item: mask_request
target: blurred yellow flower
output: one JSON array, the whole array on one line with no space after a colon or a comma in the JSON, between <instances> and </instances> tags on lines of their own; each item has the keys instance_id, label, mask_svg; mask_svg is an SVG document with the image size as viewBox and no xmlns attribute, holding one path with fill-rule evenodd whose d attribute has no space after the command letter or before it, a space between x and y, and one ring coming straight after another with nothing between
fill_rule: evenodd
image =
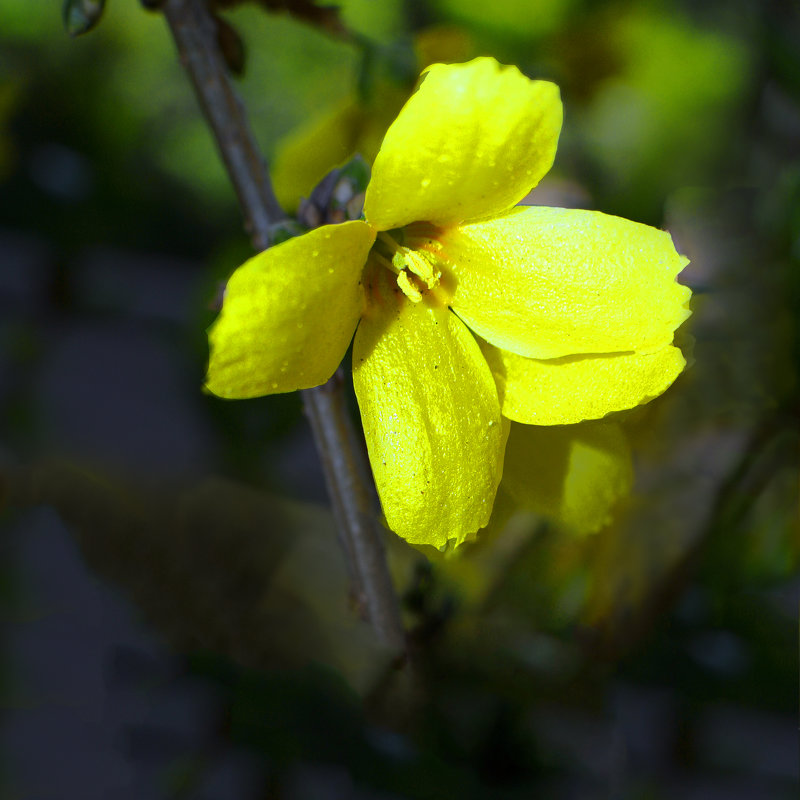
<instances>
[{"instance_id":1,"label":"blurred yellow flower","mask_svg":"<svg viewBox=\"0 0 800 800\"><path fill-rule=\"evenodd\" d=\"M413 77L406 83L395 77L391 79L380 75L373 77L375 84L366 97L355 91L332 108L290 133L279 142L270 163L273 186L279 203L289 211L296 211L301 197L308 197L314 187L330 170L358 154L371 164L378 153L385 131L395 118L413 90ZM414 39L414 57L419 71L434 63L465 61L476 53L471 38L462 29L449 25L434 25L419 31Z\"/></svg>"},{"instance_id":2,"label":"blurred yellow flower","mask_svg":"<svg viewBox=\"0 0 800 800\"><path fill-rule=\"evenodd\" d=\"M353 378L375 481L389 527L409 542L437 547L461 543L488 522L502 470L509 420L552 426L593 419L644 403L666 390L686 363L672 343L674 331L688 315L689 290L674 280L685 263L666 232L592 211L514 207L552 166L563 117L558 89L553 83L532 80L488 57L462 64L432 66L385 135L366 194L363 220L324 226L261 253L234 272L228 284L221 314L210 330L209 390L222 397L245 398L318 386L332 376L353 338Z\"/></svg>"}]
</instances>

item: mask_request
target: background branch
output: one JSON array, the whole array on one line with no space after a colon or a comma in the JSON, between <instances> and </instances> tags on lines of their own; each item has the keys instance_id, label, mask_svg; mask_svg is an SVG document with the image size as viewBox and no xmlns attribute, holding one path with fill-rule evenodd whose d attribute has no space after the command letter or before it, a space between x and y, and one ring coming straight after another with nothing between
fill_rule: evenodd
<instances>
[{"instance_id":1,"label":"background branch","mask_svg":"<svg viewBox=\"0 0 800 800\"><path fill-rule=\"evenodd\" d=\"M377 498L367 469L362 446L344 402L341 377L335 376L324 386L302 392L304 405L314 433L344 550L358 603L385 644L398 652L404 649L404 637L397 598L392 585L377 517ZM214 134L218 148L237 193L254 246L260 251L269 245L272 226L286 218L275 197L265 165L247 121L243 105L232 85L217 45L214 24L202 0L167 0L163 8L183 65L190 77L204 114Z\"/></svg>"}]
</instances>

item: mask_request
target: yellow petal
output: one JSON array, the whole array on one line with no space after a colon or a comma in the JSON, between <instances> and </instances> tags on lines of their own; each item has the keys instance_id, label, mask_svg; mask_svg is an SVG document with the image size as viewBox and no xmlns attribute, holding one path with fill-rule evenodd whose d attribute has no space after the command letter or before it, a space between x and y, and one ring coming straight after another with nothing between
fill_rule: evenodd
<instances>
[{"instance_id":1,"label":"yellow petal","mask_svg":"<svg viewBox=\"0 0 800 800\"><path fill-rule=\"evenodd\" d=\"M614 354L565 357L551 360L528 359L483 343L481 348L496 379L503 415L518 422L536 425L560 425L601 418L609 413L632 408L645 403L663 393L681 372L685 364L681 351L672 345L652 354Z\"/></svg>"},{"instance_id":2,"label":"yellow petal","mask_svg":"<svg viewBox=\"0 0 800 800\"><path fill-rule=\"evenodd\" d=\"M617 503L629 494L633 483L633 469L629 443L621 428L613 423L586 422L579 425L544 427L512 424L507 447L502 487L524 508L552 518L571 533L581 535L595 532L607 524Z\"/></svg>"},{"instance_id":3,"label":"yellow petal","mask_svg":"<svg viewBox=\"0 0 800 800\"><path fill-rule=\"evenodd\" d=\"M488 523L501 473L506 430L502 420L494 382L476 341L460 320L446 308L408 301L395 285L388 270L379 269L370 283L371 296L378 299L358 327L353 349L353 377L373 473L388 526L408 542L442 548L452 539L457 544Z\"/></svg>"},{"instance_id":4,"label":"yellow petal","mask_svg":"<svg viewBox=\"0 0 800 800\"><path fill-rule=\"evenodd\" d=\"M433 65L423 75L421 84L389 129L377 157L365 201L365 218L382 231L422 220L444 225L499 213L518 203L549 169L553 162L562 119L562 110L558 88L552 83L525 78L516 67L503 67L493 59L483 57L461 65Z\"/></svg>"},{"instance_id":5,"label":"yellow petal","mask_svg":"<svg viewBox=\"0 0 800 800\"><path fill-rule=\"evenodd\" d=\"M266 250L248 261L234 272L227 285L221 314L209 330L211 352L206 387L214 394L228 398L246 398L312 387L326 382L343 358L363 307L362 271L375 234L364 222L353 221L337 225L325 226Z\"/></svg>"},{"instance_id":6,"label":"yellow petal","mask_svg":"<svg viewBox=\"0 0 800 800\"><path fill-rule=\"evenodd\" d=\"M668 232L616 217L592 211L543 207L518 208L493 219L441 231L430 245L453 269L455 285L450 305L472 330L496 346L531 358L553 358L568 355L630 351L654 352L671 343L675 329L690 315L687 306L691 291L674 280L688 260L677 254Z\"/></svg>"}]
</instances>

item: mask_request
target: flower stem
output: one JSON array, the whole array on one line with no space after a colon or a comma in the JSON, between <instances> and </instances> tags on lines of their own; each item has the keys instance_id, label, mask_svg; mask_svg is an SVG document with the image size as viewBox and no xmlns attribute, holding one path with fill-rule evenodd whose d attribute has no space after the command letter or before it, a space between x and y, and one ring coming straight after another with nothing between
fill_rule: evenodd
<instances>
[{"instance_id":1,"label":"flower stem","mask_svg":"<svg viewBox=\"0 0 800 800\"><path fill-rule=\"evenodd\" d=\"M303 392L303 402L314 433L353 585L354 593L382 642L399 653L404 650L405 641L397 598L392 585L377 516L377 502L360 442L346 408L340 377L334 376L326 385ZM215 26L203 0L166 0L163 9L182 63L192 82L202 110L211 129L244 213L246 227L256 248L262 250L270 244L272 226L287 218L275 197L265 164L249 126L243 105L230 81L216 42Z\"/></svg>"}]
</instances>

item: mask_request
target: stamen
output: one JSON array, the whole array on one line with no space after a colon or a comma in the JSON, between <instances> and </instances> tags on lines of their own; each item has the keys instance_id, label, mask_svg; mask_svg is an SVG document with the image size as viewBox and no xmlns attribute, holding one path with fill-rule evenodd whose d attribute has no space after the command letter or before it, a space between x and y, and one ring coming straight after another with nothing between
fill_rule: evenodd
<instances>
[{"instance_id":1,"label":"stamen","mask_svg":"<svg viewBox=\"0 0 800 800\"><path fill-rule=\"evenodd\" d=\"M371 257L378 261L380 264L396 274L398 274L401 270L396 267L394 263L376 249L371 250Z\"/></svg>"},{"instance_id":2,"label":"stamen","mask_svg":"<svg viewBox=\"0 0 800 800\"><path fill-rule=\"evenodd\" d=\"M433 264L422 254L403 247L402 257L404 262L404 266L424 281L428 288L433 288L438 282L441 272L434 272ZM392 260L396 262L397 256Z\"/></svg>"},{"instance_id":3,"label":"stamen","mask_svg":"<svg viewBox=\"0 0 800 800\"><path fill-rule=\"evenodd\" d=\"M401 248L398 244L387 232L383 231L379 231L376 237L390 249L392 253L396 253Z\"/></svg>"},{"instance_id":4,"label":"stamen","mask_svg":"<svg viewBox=\"0 0 800 800\"><path fill-rule=\"evenodd\" d=\"M434 269L434 261L425 255L398 244L394 239L385 232L379 232L377 238L393 252L392 261L392 270L397 273L405 269L409 270L425 282L427 288L433 288L438 282L441 275L440 271Z\"/></svg>"},{"instance_id":5,"label":"stamen","mask_svg":"<svg viewBox=\"0 0 800 800\"><path fill-rule=\"evenodd\" d=\"M417 303L422 300L422 294L412 283L406 270L401 270L398 275L397 279L397 283L399 287L408 298L413 302Z\"/></svg>"},{"instance_id":6,"label":"stamen","mask_svg":"<svg viewBox=\"0 0 800 800\"><path fill-rule=\"evenodd\" d=\"M379 247L374 247L372 252L378 262L396 274L398 286L408 298L417 303L422 299L422 292L426 289L438 298L436 290L439 285L442 274L434 254L419 251L400 245L388 232L378 232L377 237ZM392 254L390 260L388 253Z\"/></svg>"}]
</instances>

